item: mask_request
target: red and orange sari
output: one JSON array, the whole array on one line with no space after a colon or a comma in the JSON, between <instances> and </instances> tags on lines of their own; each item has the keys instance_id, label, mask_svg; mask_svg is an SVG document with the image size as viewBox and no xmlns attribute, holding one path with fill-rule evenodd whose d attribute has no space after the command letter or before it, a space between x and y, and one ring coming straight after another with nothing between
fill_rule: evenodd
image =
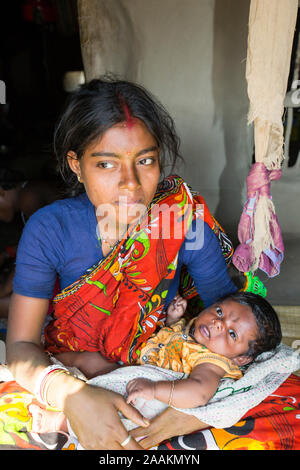
<instances>
[{"instance_id":1,"label":"red and orange sari","mask_svg":"<svg viewBox=\"0 0 300 470\"><path fill-rule=\"evenodd\" d=\"M88 270L80 279L57 295L54 299L54 319L47 327L45 331L46 351L53 353L68 351L98 351L113 362L121 361L126 364L134 363L138 357L141 345L147 340L165 318L164 305L168 290L176 270L178 252L193 219L200 218L209 224L218 237L226 260L232 256L232 246L220 226L211 215L202 197L193 193L179 176L169 176L162 181L147 212L137 224L130 226L124 237L105 258ZM193 297L196 293L192 282L186 277L185 284L185 297Z\"/></svg>"}]
</instances>

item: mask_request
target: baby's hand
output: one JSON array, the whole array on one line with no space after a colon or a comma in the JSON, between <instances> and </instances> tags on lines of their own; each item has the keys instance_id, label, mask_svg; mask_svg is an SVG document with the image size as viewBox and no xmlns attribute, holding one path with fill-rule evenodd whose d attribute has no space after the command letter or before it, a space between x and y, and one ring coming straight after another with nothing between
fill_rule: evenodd
<instances>
[{"instance_id":1,"label":"baby's hand","mask_svg":"<svg viewBox=\"0 0 300 470\"><path fill-rule=\"evenodd\" d=\"M177 322L184 315L187 305L187 300L178 295L174 297L174 298L169 305L167 311L167 325L169 326L173 323Z\"/></svg>"},{"instance_id":2,"label":"baby's hand","mask_svg":"<svg viewBox=\"0 0 300 470\"><path fill-rule=\"evenodd\" d=\"M132 380L128 382L126 389L128 394L126 401L128 404L131 403L135 405L135 401L137 397L143 398L147 400L151 400L154 399L155 393L155 382L147 379L142 378L138 378Z\"/></svg>"}]
</instances>

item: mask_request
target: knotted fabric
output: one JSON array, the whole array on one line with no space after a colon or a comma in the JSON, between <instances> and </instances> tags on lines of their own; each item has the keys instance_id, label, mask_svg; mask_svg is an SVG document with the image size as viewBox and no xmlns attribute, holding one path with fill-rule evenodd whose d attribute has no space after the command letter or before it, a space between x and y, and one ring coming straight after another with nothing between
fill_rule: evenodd
<instances>
[{"instance_id":1,"label":"knotted fabric","mask_svg":"<svg viewBox=\"0 0 300 470\"><path fill-rule=\"evenodd\" d=\"M233 256L233 263L241 272L255 271L258 267L271 277L276 276L280 271L280 264L283 258L284 248L281 231L275 211L271 196L270 189L271 181L280 179L282 170L268 170L263 163L255 163L252 167L247 178L247 200L243 209L238 228L238 237L241 244L237 248Z\"/></svg>"}]
</instances>

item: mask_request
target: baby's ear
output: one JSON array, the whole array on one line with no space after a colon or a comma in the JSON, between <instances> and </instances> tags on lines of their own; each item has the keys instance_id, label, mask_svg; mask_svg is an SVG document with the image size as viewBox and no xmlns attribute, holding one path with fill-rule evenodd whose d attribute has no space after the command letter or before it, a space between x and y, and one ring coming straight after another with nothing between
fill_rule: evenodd
<instances>
[{"instance_id":1,"label":"baby's ear","mask_svg":"<svg viewBox=\"0 0 300 470\"><path fill-rule=\"evenodd\" d=\"M232 362L238 366L240 367L245 365L249 363L253 360L251 356L245 355L241 355L232 359Z\"/></svg>"}]
</instances>

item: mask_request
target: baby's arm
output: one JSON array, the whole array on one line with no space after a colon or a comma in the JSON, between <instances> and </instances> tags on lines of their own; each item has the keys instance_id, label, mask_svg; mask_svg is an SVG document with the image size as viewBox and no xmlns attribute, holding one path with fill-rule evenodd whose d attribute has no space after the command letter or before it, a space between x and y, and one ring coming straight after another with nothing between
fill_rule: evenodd
<instances>
[{"instance_id":1,"label":"baby's arm","mask_svg":"<svg viewBox=\"0 0 300 470\"><path fill-rule=\"evenodd\" d=\"M180 318L184 315L187 305L187 300L181 297L182 296L176 295L169 305L167 310L167 314L166 325L170 326L180 320Z\"/></svg>"},{"instance_id":2,"label":"baby's arm","mask_svg":"<svg viewBox=\"0 0 300 470\"><path fill-rule=\"evenodd\" d=\"M127 384L127 403L135 403L136 397L141 397L148 400L155 399L178 408L193 408L207 404L217 390L220 380L224 376L225 371L219 367L208 363L204 363L195 367L189 377L185 379L172 382L170 381L160 381L156 382L146 379L134 379Z\"/></svg>"}]
</instances>

